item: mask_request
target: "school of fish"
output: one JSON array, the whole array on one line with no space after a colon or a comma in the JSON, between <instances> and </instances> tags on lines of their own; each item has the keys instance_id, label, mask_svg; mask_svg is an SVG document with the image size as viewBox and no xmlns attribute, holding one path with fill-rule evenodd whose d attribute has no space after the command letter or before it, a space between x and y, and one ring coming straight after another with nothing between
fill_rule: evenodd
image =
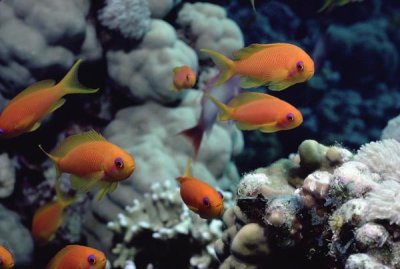
<instances>
[{"instance_id":1,"label":"school of fish","mask_svg":"<svg viewBox=\"0 0 400 269\"><path fill-rule=\"evenodd\" d=\"M232 59L216 51L206 48L200 50L210 57L219 70L219 74L209 79L203 88L203 97L201 101L201 115L197 124L189 129L183 130L179 133L189 139L194 149L193 159L195 160L199 152L204 133L210 130L216 119L220 121L233 120L240 130L256 130L266 133L288 130L298 127L304 121L301 112L292 105L274 96L264 93L240 90L265 86L273 91L281 91L295 84L309 80L314 75L314 62L304 50L294 44L284 43L271 44L253 44L232 53ZM114 191L120 182L130 177L135 171L135 161L133 156L122 148L108 141L99 133L94 130L84 132L69 136L50 152L45 151L42 145L38 145L40 149L53 163L57 171L55 188L56 200L49 202L38 209L33 216L31 231L35 243L42 246L52 241L65 221L67 209L78 199L79 195L97 190L96 199L101 200L106 194ZM95 94L99 89L86 88L78 82L78 69L82 61L78 60L60 82L56 84L52 79L36 82L10 100L0 115L0 138L11 138L37 130L43 120L65 103L64 96L70 94ZM191 174L191 158L189 158L183 175L176 178L179 184L182 201L189 209L203 219L220 218L224 211L224 202L222 193L212 186ZM87 246L69 245L59 251L49 262L46 269L104 269L106 265L106 258L103 252ZM186 65L176 67L171 71L172 82L171 89L177 93L194 88L197 82L196 71ZM14 268L13 252L0 244L0 269ZM70 184L77 194L72 197L67 197L61 192L61 173L70 174ZM329 8L335 1L327 1L323 9ZM252 7L255 12L255 2L251 0Z\"/></svg>"}]
</instances>

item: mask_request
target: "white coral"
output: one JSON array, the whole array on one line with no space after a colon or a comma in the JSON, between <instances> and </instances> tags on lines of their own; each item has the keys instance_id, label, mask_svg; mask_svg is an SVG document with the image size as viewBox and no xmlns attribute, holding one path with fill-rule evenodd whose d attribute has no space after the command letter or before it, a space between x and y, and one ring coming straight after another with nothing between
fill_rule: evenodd
<instances>
[{"instance_id":1,"label":"white coral","mask_svg":"<svg viewBox=\"0 0 400 269\"><path fill-rule=\"evenodd\" d=\"M388 121L387 125L382 132L381 139L394 139L400 142L400 115Z\"/></svg>"},{"instance_id":2,"label":"white coral","mask_svg":"<svg viewBox=\"0 0 400 269\"><path fill-rule=\"evenodd\" d=\"M181 27L189 29L189 32L195 40L195 44L194 46L197 52L204 48L215 50L225 55L229 55L234 51L243 47L244 43L243 36L240 29L236 23L228 18L224 8L210 3L186 3L179 12L177 22ZM209 56L200 53L200 59L205 59Z\"/></svg>"},{"instance_id":3,"label":"white coral","mask_svg":"<svg viewBox=\"0 0 400 269\"><path fill-rule=\"evenodd\" d=\"M8 153L4 153L0 155L0 198L5 198L11 195L14 189L15 181L15 169L13 165L12 160L10 160L7 154Z\"/></svg>"},{"instance_id":4,"label":"white coral","mask_svg":"<svg viewBox=\"0 0 400 269\"><path fill-rule=\"evenodd\" d=\"M396 181L392 180L388 180L381 183L379 187L374 189L366 195L366 201L368 205L367 210L365 216L368 221L379 219L384 219L388 220L391 224L396 223L394 224L400 225L400 206L399 202L400 198L400 183Z\"/></svg>"},{"instance_id":5,"label":"white coral","mask_svg":"<svg viewBox=\"0 0 400 269\"><path fill-rule=\"evenodd\" d=\"M355 156L355 160L356 160L365 164L374 172L379 174L385 180L394 180L400 182L400 143L393 139L387 139L383 140L369 143L364 145L360 148Z\"/></svg>"},{"instance_id":6,"label":"white coral","mask_svg":"<svg viewBox=\"0 0 400 269\"><path fill-rule=\"evenodd\" d=\"M138 39L142 38L144 34L148 31L150 24L150 12L147 0L106 0L106 6L98 12L98 17L102 25L110 29L119 31L123 36L127 38Z\"/></svg>"}]
</instances>

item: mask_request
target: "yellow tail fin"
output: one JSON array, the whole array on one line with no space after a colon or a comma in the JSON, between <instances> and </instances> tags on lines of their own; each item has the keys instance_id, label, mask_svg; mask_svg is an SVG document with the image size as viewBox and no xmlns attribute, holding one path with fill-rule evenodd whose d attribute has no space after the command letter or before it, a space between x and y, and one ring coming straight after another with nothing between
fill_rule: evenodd
<instances>
[{"instance_id":1,"label":"yellow tail fin","mask_svg":"<svg viewBox=\"0 0 400 269\"><path fill-rule=\"evenodd\" d=\"M71 94L75 93L80 94L88 94L97 92L100 89L95 89L84 87L86 86L81 85L78 79L78 72L79 66L83 60L79 59L78 59L67 74L65 76L58 84L62 89L64 92L64 94Z\"/></svg>"},{"instance_id":2,"label":"yellow tail fin","mask_svg":"<svg viewBox=\"0 0 400 269\"><path fill-rule=\"evenodd\" d=\"M209 55L217 66L220 71L220 75L219 80L215 83L215 87L222 84L228 80L235 74L234 69L234 62L230 59L226 57L222 54L213 50L209 49L201 49L201 51Z\"/></svg>"},{"instance_id":3,"label":"yellow tail fin","mask_svg":"<svg viewBox=\"0 0 400 269\"><path fill-rule=\"evenodd\" d=\"M203 93L220 109L220 113L218 117L218 120L221 121L225 121L230 120L232 119L231 115L232 115L233 108L230 107L224 104L214 97L209 94L205 92Z\"/></svg>"}]
</instances>

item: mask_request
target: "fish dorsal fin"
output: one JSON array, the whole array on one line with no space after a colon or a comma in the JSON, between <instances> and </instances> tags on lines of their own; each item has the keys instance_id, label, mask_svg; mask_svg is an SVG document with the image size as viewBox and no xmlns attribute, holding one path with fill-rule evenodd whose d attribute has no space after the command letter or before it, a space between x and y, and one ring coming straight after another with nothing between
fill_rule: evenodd
<instances>
[{"instance_id":1,"label":"fish dorsal fin","mask_svg":"<svg viewBox=\"0 0 400 269\"><path fill-rule=\"evenodd\" d=\"M245 92L240 94L229 102L229 106L232 107L237 107L244 104L254 101L264 99L274 99L276 98L272 96L267 94L255 92Z\"/></svg>"},{"instance_id":2,"label":"fish dorsal fin","mask_svg":"<svg viewBox=\"0 0 400 269\"><path fill-rule=\"evenodd\" d=\"M173 69L173 74L176 75L181 67L176 67L174 68Z\"/></svg>"},{"instance_id":3,"label":"fish dorsal fin","mask_svg":"<svg viewBox=\"0 0 400 269\"><path fill-rule=\"evenodd\" d=\"M249 46L233 52L234 53L232 53L235 59L236 60L240 60L245 59L249 57L255 53L265 49L282 46L286 44L284 43L280 43L262 44L255 43L250 45Z\"/></svg>"},{"instance_id":4,"label":"fish dorsal fin","mask_svg":"<svg viewBox=\"0 0 400 269\"><path fill-rule=\"evenodd\" d=\"M55 81L53 80L41 80L43 81L39 81L31 85L27 88L25 89L13 98L10 102L11 103L16 101L36 91L42 90L53 86L55 85Z\"/></svg>"},{"instance_id":5,"label":"fish dorsal fin","mask_svg":"<svg viewBox=\"0 0 400 269\"><path fill-rule=\"evenodd\" d=\"M69 151L78 145L89 142L94 141L106 141L106 139L100 134L93 130L92 130L79 134L72 135L68 137L56 148L51 152L51 155L58 157L62 157L66 155Z\"/></svg>"}]
</instances>

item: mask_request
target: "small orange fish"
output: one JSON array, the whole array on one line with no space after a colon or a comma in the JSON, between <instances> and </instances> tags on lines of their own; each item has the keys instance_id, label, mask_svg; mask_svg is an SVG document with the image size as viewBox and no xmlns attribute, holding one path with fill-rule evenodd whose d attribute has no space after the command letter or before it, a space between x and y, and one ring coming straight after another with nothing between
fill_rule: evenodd
<instances>
[{"instance_id":1,"label":"small orange fish","mask_svg":"<svg viewBox=\"0 0 400 269\"><path fill-rule=\"evenodd\" d=\"M288 103L280 99L267 94L252 92L246 92L240 94L234 98L226 105L207 93L204 94L220 108L219 121L235 120L239 129L244 130L259 130L268 133L284 130L292 129L298 126L302 123L303 119L301 112Z\"/></svg>"},{"instance_id":2,"label":"small orange fish","mask_svg":"<svg viewBox=\"0 0 400 269\"><path fill-rule=\"evenodd\" d=\"M56 183L56 192L57 200L49 203L43 206L36 211L33 218L32 226L31 231L34 241L39 245L44 245L53 240L57 231L64 222L64 210L73 203L75 202L76 198L64 198L62 195L58 185Z\"/></svg>"},{"instance_id":3,"label":"small orange fish","mask_svg":"<svg viewBox=\"0 0 400 269\"><path fill-rule=\"evenodd\" d=\"M196 81L196 74L189 66L185 65L182 66L178 67L177 67L173 69L173 83L172 87L174 91L180 91L184 89L189 89L193 87L195 85Z\"/></svg>"},{"instance_id":4,"label":"small orange fish","mask_svg":"<svg viewBox=\"0 0 400 269\"><path fill-rule=\"evenodd\" d=\"M102 199L105 194L115 190L119 182L129 177L133 172L135 168L135 162L131 155L121 148L109 142L102 136L93 130L84 133L73 135L68 137L57 147L50 153L45 152L39 144L40 149L52 160L56 167L58 179L63 172L72 174L71 179L71 184L74 189L82 192L86 192L98 186L100 189L96 196L97 200ZM60 184L59 179L56 184Z\"/></svg>"},{"instance_id":5,"label":"small orange fish","mask_svg":"<svg viewBox=\"0 0 400 269\"><path fill-rule=\"evenodd\" d=\"M96 249L84 246L78 245L68 245L62 249L54 256L46 267L46 269L105 269L107 261L104 253Z\"/></svg>"},{"instance_id":6,"label":"small orange fish","mask_svg":"<svg viewBox=\"0 0 400 269\"><path fill-rule=\"evenodd\" d=\"M274 43L272 44L254 44L233 53L234 60L229 59L223 55L215 51L208 49L202 49L201 51L207 53L212 59L220 70L221 76L215 85L220 85L234 75L241 75L240 87L245 88L251 88L265 85L271 90L278 91L283 90L294 84L306 81L312 77L314 73L314 62L306 52L297 46L286 43Z\"/></svg>"},{"instance_id":7,"label":"small orange fish","mask_svg":"<svg viewBox=\"0 0 400 269\"><path fill-rule=\"evenodd\" d=\"M177 180L180 184L180 191L181 197L184 202L189 208L189 209L198 214L201 218L208 219L216 218L220 217L223 213L224 209L223 197L222 193L217 191L213 187L197 178L191 176L190 168L191 164L190 158L187 163L185 171L184 176L178 177Z\"/></svg>"},{"instance_id":8,"label":"small orange fish","mask_svg":"<svg viewBox=\"0 0 400 269\"><path fill-rule=\"evenodd\" d=\"M52 80L46 80L37 82L32 85L20 93L11 100L4 109L0 116L0 137L8 138L17 136L24 133L34 131L40 127L40 122L47 116L60 107L65 103L65 99L61 98L65 95L77 93L80 94L88 94L97 92L99 89L91 89L83 87L78 81L77 70L82 60L78 60L64 78L57 84Z\"/></svg>"},{"instance_id":9,"label":"small orange fish","mask_svg":"<svg viewBox=\"0 0 400 269\"><path fill-rule=\"evenodd\" d=\"M9 250L8 250L2 245L0 245L0 269L9 269L14 267L14 262L13 257Z\"/></svg>"}]
</instances>

